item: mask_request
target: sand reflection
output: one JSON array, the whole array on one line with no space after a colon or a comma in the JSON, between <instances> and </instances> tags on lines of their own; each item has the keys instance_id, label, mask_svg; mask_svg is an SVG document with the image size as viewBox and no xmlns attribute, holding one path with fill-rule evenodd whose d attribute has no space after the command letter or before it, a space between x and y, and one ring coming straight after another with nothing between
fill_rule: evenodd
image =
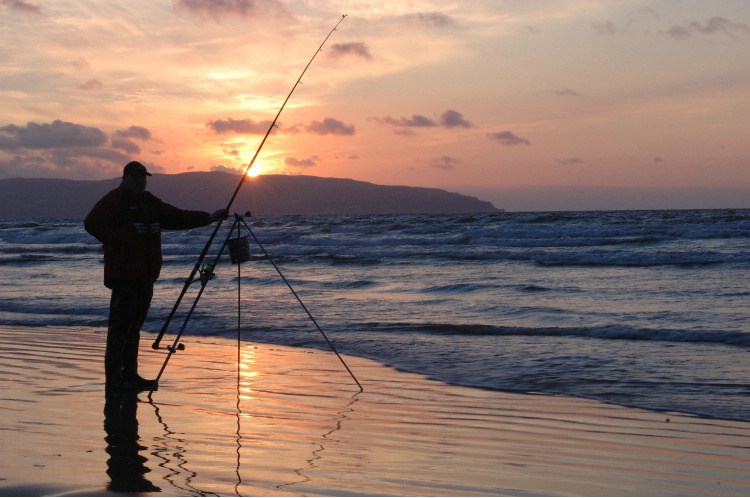
<instances>
[{"instance_id":1,"label":"sand reflection","mask_svg":"<svg viewBox=\"0 0 750 498\"><path fill-rule=\"evenodd\" d=\"M150 405L154 408L156 419L163 429L162 436L154 438L155 446L151 454L160 460L158 466L166 471L162 478L175 488L192 493L196 492L202 496L219 496L218 494L209 492L198 488L192 484L193 479L198 478L198 473L188 468L188 461L186 457L188 448L187 440L171 429L161 414L158 406L149 400Z\"/></svg>"},{"instance_id":2,"label":"sand reflection","mask_svg":"<svg viewBox=\"0 0 750 498\"><path fill-rule=\"evenodd\" d=\"M321 435L321 439L316 441L311 441L312 448L311 455L306 461L306 466L293 471L302 479L280 485L276 487L280 489L296 485L310 482L313 478L307 475L309 471L318 467L322 462L326 448L325 442L330 441L335 445L335 433L341 430L344 422L349 418L351 413L354 412L354 405L358 400L358 396L362 393L358 392L353 395L347 405L340 410L336 412L336 416L332 421L333 427L327 432Z\"/></svg>"}]
</instances>

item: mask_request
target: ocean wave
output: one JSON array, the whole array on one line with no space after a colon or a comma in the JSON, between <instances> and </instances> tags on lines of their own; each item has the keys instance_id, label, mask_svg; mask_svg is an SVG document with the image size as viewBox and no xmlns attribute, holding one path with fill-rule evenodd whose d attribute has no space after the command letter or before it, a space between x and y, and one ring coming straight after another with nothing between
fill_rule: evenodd
<instances>
[{"instance_id":1,"label":"ocean wave","mask_svg":"<svg viewBox=\"0 0 750 498\"><path fill-rule=\"evenodd\" d=\"M23 253L25 254L20 254L10 257L0 257L0 266L28 266L38 264L46 264L56 259L52 258L47 254Z\"/></svg>"},{"instance_id":2,"label":"ocean wave","mask_svg":"<svg viewBox=\"0 0 750 498\"><path fill-rule=\"evenodd\" d=\"M733 331L706 330L662 329L634 328L616 325L596 327L528 327L498 326L483 324L419 323L375 323L362 324L359 328L371 331L397 333L422 333L440 335L483 336L566 337L585 337L599 339L635 341L654 341L684 343L713 343L744 347L750 346L750 333Z\"/></svg>"},{"instance_id":3,"label":"ocean wave","mask_svg":"<svg viewBox=\"0 0 750 498\"><path fill-rule=\"evenodd\" d=\"M745 263L749 260L741 255L730 257L723 255L694 254L688 255L677 255L673 254L636 256L632 255L605 255L587 254L576 257L568 257L561 255L542 256L537 258L533 258L533 262L538 265L548 267L562 266L603 267L641 267L646 268L660 266L695 267L702 267L736 263Z\"/></svg>"},{"instance_id":4,"label":"ocean wave","mask_svg":"<svg viewBox=\"0 0 750 498\"><path fill-rule=\"evenodd\" d=\"M375 287L379 285L379 283L375 281L367 279L362 279L362 280L338 282L327 284L338 289L362 289Z\"/></svg>"},{"instance_id":5,"label":"ocean wave","mask_svg":"<svg viewBox=\"0 0 750 498\"><path fill-rule=\"evenodd\" d=\"M544 292L552 290L550 288L538 285L533 284L529 284L523 286L519 288L520 291L525 292Z\"/></svg>"},{"instance_id":6,"label":"ocean wave","mask_svg":"<svg viewBox=\"0 0 750 498\"><path fill-rule=\"evenodd\" d=\"M455 293L470 293L483 291L497 288L493 285L483 284L459 283L451 284L432 286L425 288L421 292L429 294L436 293L441 294L446 293L450 294Z\"/></svg>"},{"instance_id":7,"label":"ocean wave","mask_svg":"<svg viewBox=\"0 0 750 498\"><path fill-rule=\"evenodd\" d=\"M700 265L750 261L747 242L750 237L750 210L735 211L570 213L511 214L444 217L434 216L390 216L311 218L307 220L282 217L255 222L254 232L266 249L280 257L301 258L327 258L333 264L376 264L388 260L426 257L454 260L497 260L526 261L543 265ZM45 223L22 221L6 221L0 227L0 255L19 250L38 253L83 252L100 251L100 244L84 230L80 221L60 221ZM197 256L207 241L209 230L203 228L165 233L163 237L163 251L166 257ZM224 238L214 241L209 254L216 254ZM253 252L261 252L253 242Z\"/></svg>"}]
</instances>

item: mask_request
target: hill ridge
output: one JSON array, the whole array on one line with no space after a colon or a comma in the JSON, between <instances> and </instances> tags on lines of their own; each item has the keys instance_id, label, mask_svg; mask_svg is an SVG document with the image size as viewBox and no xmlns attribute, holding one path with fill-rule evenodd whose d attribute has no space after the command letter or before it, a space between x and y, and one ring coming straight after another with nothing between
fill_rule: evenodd
<instances>
[{"instance_id":1,"label":"hill ridge","mask_svg":"<svg viewBox=\"0 0 750 498\"><path fill-rule=\"evenodd\" d=\"M238 212L250 211L255 215L376 214L439 214L493 212L501 211L489 202L473 197L435 188L381 185L357 180L300 175L263 175L245 180L232 206L232 210ZM35 178L0 179L0 218L83 218L101 196L120 185L120 178L105 180L70 180ZM226 206L240 181L241 175L218 172L193 172L174 174L155 174L149 178L148 190L163 200L180 208L212 211Z\"/></svg>"}]
</instances>

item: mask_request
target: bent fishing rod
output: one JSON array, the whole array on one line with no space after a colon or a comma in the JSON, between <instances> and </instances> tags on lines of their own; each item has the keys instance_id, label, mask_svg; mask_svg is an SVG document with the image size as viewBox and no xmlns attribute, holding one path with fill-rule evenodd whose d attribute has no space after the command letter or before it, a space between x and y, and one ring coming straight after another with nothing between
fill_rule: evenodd
<instances>
[{"instance_id":1,"label":"bent fishing rod","mask_svg":"<svg viewBox=\"0 0 750 498\"><path fill-rule=\"evenodd\" d=\"M328 34L313 55L307 64L284 101L270 125L251 160L248 164L235 190L226 207L226 213L228 214L240 190L246 179L249 172L270 134L275 127L278 119L292 95L300 83L303 77L317 55L330 37L347 15L345 13L338 22ZM220 219L217 223L210 237L200 254L196 263L186 281L182 290L157 337L152 345L152 349L156 350L160 350L160 344L180 304L188 289L193 282L197 273L213 242L224 220Z\"/></svg>"}]
</instances>

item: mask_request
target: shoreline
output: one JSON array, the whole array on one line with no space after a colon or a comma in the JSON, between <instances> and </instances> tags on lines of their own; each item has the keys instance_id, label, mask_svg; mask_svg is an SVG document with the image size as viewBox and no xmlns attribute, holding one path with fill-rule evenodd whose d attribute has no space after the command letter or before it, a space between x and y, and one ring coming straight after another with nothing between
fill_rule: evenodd
<instances>
[{"instance_id":1,"label":"shoreline","mask_svg":"<svg viewBox=\"0 0 750 498\"><path fill-rule=\"evenodd\" d=\"M365 390L361 393L333 353L243 341L238 382L236 341L214 337L191 337L191 344L172 358L150 404L145 393L108 401L104 396L103 357L105 333L100 329L0 327L0 357L2 361L0 427L4 450L0 459L0 495L98 495L116 493L177 496L202 495L482 495L505 496L536 495L750 495L750 476L746 463L750 454L750 423L623 407L587 399L535 394L519 394L449 385L361 358L344 356ZM164 352L152 352L148 336L141 339L141 374L152 378L162 365Z\"/></svg>"}]
</instances>

